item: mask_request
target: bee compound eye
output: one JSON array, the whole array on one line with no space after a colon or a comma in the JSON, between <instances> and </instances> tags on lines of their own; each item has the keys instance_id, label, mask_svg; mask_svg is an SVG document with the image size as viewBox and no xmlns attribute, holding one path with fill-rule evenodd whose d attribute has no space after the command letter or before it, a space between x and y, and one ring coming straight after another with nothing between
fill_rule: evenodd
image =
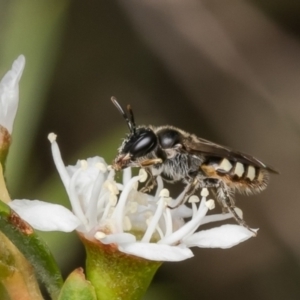
<instances>
[{"instance_id":1,"label":"bee compound eye","mask_svg":"<svg viewBox=\"0 0 300 300\"><path fill-rule=\"evenodd\" d=\"M160 144L163 149L169 149L174 147L174 145L179 144L181 143L180 134L179 132L173 129L165 129L158 134Z\"/></svg>"},{"instance_id":2,"label":"bee compound eye","mask_svg":"<svg viewBox=\"0 0 300 300\"><path fill-rule=\"evenodd\" d=\"M157 138L154 132L149 130L150 131L141 131L136 133L136 135L133 135L131 139L129 139L129 140L125 148L124 147L124 152L129 152L132 156L132 158L135 158L147 155L149 153L156 147L157 143Z\"/></svg>"}]
</instances>

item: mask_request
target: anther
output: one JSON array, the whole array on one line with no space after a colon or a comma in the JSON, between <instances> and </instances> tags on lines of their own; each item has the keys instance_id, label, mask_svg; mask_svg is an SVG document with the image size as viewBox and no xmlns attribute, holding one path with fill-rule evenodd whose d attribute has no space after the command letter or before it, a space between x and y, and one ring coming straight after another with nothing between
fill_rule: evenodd
<instances>
[{"instance_id":1,"label":"anther","mask_svg":"<svg viewBox=\"0 0 300 300\"><path fill-rule=\"evenodd\" d=\"M165 188L161 190L159 194L159 197L162 198L168 198L170 194L168 189L165 189Z\"/></svg>"},{"instance_id":2,"label":"anther","mask_svg":"<svg viewBox=\"0 0 300 300\"><path fill-rule=\"evenodd\" d=\"M49 133L48 136L48 140L52 143L56 141L57 135L54 133Z\"/></svg>"},{"instance_id":3,"label":"anther","mask_svg":"<svg viewBox=\"0 0 300 300\"><path fill-rule=\"evenodd\" d=\"M210 194L209 193L207 188L203 188L201 191L201 195L202 197L206 197Z\"/></svg>"},{"instance_id":4,"label":"anther","mask_svg":"<svg viewBox=\"0 0 300 300\"><path fill-rule=\"evenodd\" d=\"M99 231L97 232L96 232L94 236L96 238L94 239L100 240L106 237L106 234L103 232Z\"/></svg>"},{"instance_id":5,"label":"anther","mask_svg":"<svg viewBox=\"0 0 300 300\"><path fill-rule=\"evenodd\" d=\"M200 200L198 196L194 195L193 195L189 198L188 202L191 203L196 203L200 202Z\"/></svg>"},{"instance_id":6,"label":"anther","mask_svg":"<svg viewBox=\"0 0 300 300\"><path fill-rule=\"evenodd\" d=\"M146 171L144 169L140 169L139 174L140 179L138 180L141 182L145 182L146 181L148 176Z\"/></svg>"},{"instance_id":7,"label":"anther","mask_svg":"<svg viewBox=\"0 0 300 300\"><path fill-rule=\"evenodd\" d=\"M211 199L207 201L206 200L205 204L208 209L211 210L215 208L215 201Z\"/></svg>"}]
</instances>

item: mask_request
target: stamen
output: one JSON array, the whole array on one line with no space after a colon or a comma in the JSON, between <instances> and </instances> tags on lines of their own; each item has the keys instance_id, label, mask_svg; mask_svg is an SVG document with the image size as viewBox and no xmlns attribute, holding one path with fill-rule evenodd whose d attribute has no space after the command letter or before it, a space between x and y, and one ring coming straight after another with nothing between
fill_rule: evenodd
<instances>
[{"instance_id":1,"label":"stamen","mask_svg":"<svg viewBox=\"0 0 300 300\"><path fill-rule=\"evenodd\" d=\"M110 180L114 180L115 172L115 170L111 168L111 170L108 166L109 173L107 179Z\"/></svg>"},{"instance_id":2,"label":"stamen","mask_svg":"<svg viewBox=\"0 0 300 300\"><path fill-rule=\"evenodd\" d=\"M97 176L97 177L94 182L92 191L88 206L87 208L86 215L89 222L90 227L92 227L96 225L97 221L97 209L99 197L101 193L102 185L102 181L100 180L103 175L100 170Z\"/></svg>"},{"instance_id":3,"label":"stamen","mask_svg":"<svg viewBox=\"0 0 300 300\"><path fill-rule=\"evenodd\" d=\"M205 204L209 210L211 210L215 208L215 201L211 199L209 200L207 200Z\"/></svg>"},{"instance_id":4,"label":"stamen","mask_svg":"<svg viewBox=\"0 0 300 300\"><path fill-rule=\"evenodd\" d=\"M190 203L192 204L192 210L193 214L192 215L192 219L196 216L198 209L198 208L195 202Z\"/></svg>"},{"instance_id":5,"label":"stamen","mask_svg":"<svg viewBox=\"0 0 300 300\"><path fill-rule=\"evenodd\" d=\"M132 189L136 191L138 190L138 182L136 182L132 185Z\"/></svg>"},{"instance_id":6,"label":"stamen","mask_svg":"<svg viewBox=\"0 0 300 300\"><path fill-rule=\"evenodd\" d=\"M209 223L214 222L220 221L228 219L233 218L233 215L231 213L228 213L224 214L219 214L209 215L204 217L201 223L202 225L205 224Z\"/></svg>"},{"instance_id":7,"label":"stamen","mask_svg":"<svg viewBox=\"0 0 300 300\"><path fill-rule=\"evenodd\" d=\"M168 189L165 188L161 190L159 194L159 197L162 198L168 198L170 194L170 193Z\"/></svg>"},{"instance_id":8,"label":"stamen","mask_svg":"<svg viewBox=\"0 0 300 300\"><path fill-rule=\"evenodd\" d=\"M107 202L104 208L104 211L101 218L100 222L106 220L108 217L108 215L112 206L112 202L110 201L108 201L108 204Z\"/></svg>"},{"instance_id":9,"label":"stamen","mask_svg":"<svg viewBox=\"0 0 300 300\"><path fill-rule=\"evenodd\" d=\"M123 232L122 225L123 216L126 202L130 191L131 191L132 187L134 184L136 182L140 180L140 176L136 176L132 178L131 178L125 187L120 196L119 200L115 209L112 215L112 218L116 221L116 225L118 232Z\"/></svg>"},{"instance_id":10,"label":"stamen","mask_svg":"<svg viewBox=\"0 0 300 300\"><path fill-rule=\"evenodd\" d=\"M153 217L150 222L146 231L142 239L141 238L141 242L149 242L154 232L158 225L158 223L163 213L163 211L166 207L166 205L164 197L163 198L162 196L158 202L158 206ZM167 189L163 189L161 194L164 195L164 194L168 194L168 190Z\"/></svg>"},{"instance_id":11,"label":"stamen","mask_svg":"<svg viewBox=\"0 0 300 300\"><path fill-rule=\"evenodd\" d=\"M200 202L200 200L198 196L194 195L193 195L189 198L188 202L192 204L192 208L193 214L192 218L195 217L195 216L197 212L197 207L196 203Z\"/></svg>"},{"instance_id":12,"label":"stamen","mask_svg":"<svg viewBox=\"0 0 300 300\"><path fill-rule=\"evenodd\" d=\"M103 185L102 188L101 193L97 202L97 219L100 216L102 211L104 211L107 200L107 199L109 192L107 190L103 190ZM102 216L101 219L102 221Z\"/></svg>"},{"instance_id":13,"label":"stamen","mask_svg":"<svg viewBox=\"0 0 300 300\"><path fill-rule=\"evenodd\" d=\"M139 174L140 179L138 180L141 182L145 182L147 180L148 174L147 173L144 169L140 169Z\"/></svg>"},{"instance_id":14,"label":"stamen","mask_svg":"<svg viewBox=\"0 0 300 300\"><path fill-rule=\"evenodd\" d=\"M54 162L56 166L58 172L64 185L66 190L67 190L70 182L70 177L68 173L62 160L61 154L57 143L56 140L56 136L54 133L50 133L48 136L48 138L51 143L51 149Z\"/></svg>"},{"instance_id":15,"label":"stamen","mask_svg":"<svg viewBox=\"0 0 300 300\"><path fill-rule=\"evenodd\" d=\"M123 175L123 184L125 187L127 183L128 183L132 176L132 171L130 167L125 169L124 168Z\"/></svg>"},{"instance_id":16,"label":"stamen","mask_svg":"<svg viewBox=\"0 0 300 300\"><path fill-rule=\"evenodd\" d=\"M114 194L110 194L109 197L109 201L112 207L113 205L113 207L116 206L117 203L117 199L118 200L116 195Z\"/></svg>"},{"instance_id":17,"label":"stamen","mask_svg":"<svg viewBox=\"0 0 300 300\"><path fill-rule=\"evenodd\" d=\"M105 188L111 193L115 195L118 195L119 193L119 191L115 182L111 180L107 180L103 183L103 187Z\"/></svg>"},{"instance_id":18,"label":"stamen","mask_svg":"<svg viewBox=\"0 0 300 300\"><path fill-rule=\"evenodd\" d=\"M200 202L200 200L198 196L194 195L193 195L189 198L188 202L191 203L196 203Z\"/></svg>"},{"instance_id":19,"label":"stamen","mask_svg":"<svg viewBox=\"0 0 300 300\"><path fill-rule=\"evenodd\" d=\"M157 188L156 190L155 197L153 198L158 198L160 193L163 188L163 181L161 177L162 176L157 176L156 180L157 184Z\"/></svg>"},{"instance_id":20,"label":"stamen","mask_svg":"<svg viewBox=\"0 0 300 300\"><path fill-rule=\"evenodd\" d=\"M162 230L159 225L160 224L157 224L156 229L160 237L161 240L164 236Z\"/></svg>"},{"instance_id":21,"label":"stamen","mask_svg":"<svg viewBox=\"0 0 300 300\"><path fill-rule=\"evenodd\" d=\"M99 240L99 241L107 236L104 232L98 231L97 231L94 236L95 239Z\"/></svg>"},{"instance_id":22,"label":"stamen","mask_svg":"<svg viewBox=\"0 0 300 300\"><path fill-rule=\"evenodd\" d=\"M50 142L51 143L55 142L57 137L58 136L54 133L49 133L48 135L48 139Z\"/></svg>"},{"instance_id":23,"label":"stamen","mask_svg":"<svg viewBox=\"0 0 300 300\"><path fill-rule=\"evenodd\" d=\"M201 194L199 194L203 197L207 197L209 194L209 192L207 188L203 188L201 191Z\"/></svg>"},{"instance_id":24,"label":"stamen","mask_svg":"<svg viewBox=\"0 0 300 300\"><path fill-rule=\"evenodd\" d=\"M165 226L166 226L165 236L166 236L170 235L173 231L173 225L171 212L170 208L167 207L165 212L164 213Z\"/></svg>"},{"instance_id":25,"label":"stamen","mask_svg":"<svg viewBox=\"0 0 300 300\"><path fill-rule=\"evenodd\" d=\"M199 226L200 225L203 218L206 214L208 210L208 209L205 205L206 199L207 198L203 197L199 206L197 213L192 218L192 219L176 231L171 234L171 235L167 236L159 241L157 242L160 244L166 244L171 245L176 243L185 237L192 234Z\"/></svg>"},{"instance_id":26,"label":"stamen","mask_svg":"<svg viewBox=\"0 0 300 300\"><path fill-rule=\"evenodd\" d=\"M77 179L80 174L82 171L82 169L80 168L76 170L71 179L69 186L66 190L69 196L70 201L74 214L81 220L85 227L86 226L88 225L88 222L80 204L80 199L79 201L77 190L76 192L76 187Z\"/></svg>"}]
</instances>

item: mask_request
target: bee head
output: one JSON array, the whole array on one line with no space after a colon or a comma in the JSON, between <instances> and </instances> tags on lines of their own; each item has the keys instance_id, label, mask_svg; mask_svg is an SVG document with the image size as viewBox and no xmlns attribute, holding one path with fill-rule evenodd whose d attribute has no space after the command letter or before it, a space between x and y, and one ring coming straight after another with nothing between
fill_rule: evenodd
<instances>
[{"instance_id":1,"label":"bee head","mask_svg":"<svg viewBox=\"0 0 300 300\"><path fill-rule=\"evenodd\" d=\"M119 170L127 167L131 165L133 166L138 159L145 156L153 151L157 146L158 142L157 137L154 132L150 128L146 127L142 127L136 128L133 112L129 104L127 107L130 116L129 118L123 109L114 97L112 97L111 100L116 107L123 116L126 121L129 128L130 132L119 149L119 153L115 160L113 164L113 168Z\"/></svg>"}]
</instances>

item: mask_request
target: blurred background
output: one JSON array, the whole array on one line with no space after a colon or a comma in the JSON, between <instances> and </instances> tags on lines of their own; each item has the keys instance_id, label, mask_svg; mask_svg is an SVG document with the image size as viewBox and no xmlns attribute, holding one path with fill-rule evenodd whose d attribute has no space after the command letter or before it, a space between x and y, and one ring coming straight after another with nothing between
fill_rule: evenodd
<instances>
[{"instance_id":1,"label":"blurred background","mask_svg":"<svg viewBox=\"0 0 300 300\"><path fill-rule=\"evenodd\" d=\"M255 0L207 1L193 0L69 1L63 0L41 1L0 1L0 77L9 69L14 59L21 53L26 56L27 63L20 86L20 103L13 134L13 145L10 152L6 175L12 199L39 199L69 205L53 164L47 134L55 131L65 164L74 164L78 159L99 155L111 162L121 141L127 131L127 125L109 100L114 95L123 105L132 104L137 124L173 125L199 136L255 156L279 170L281 174L272 176L269 188L260 195L249 197L238 196L238 206L243 210L245 219L251 227L260 229L257 237L228 250L194 248L195 258L177 263L163 263L144 299L276 299L300 299L300 201L299 197L300 133L300 2L291 0L263 1ZM52 249L66 275L84 263L84 251L75 234L41 233Z\"/></svg>"}]
</instances>

